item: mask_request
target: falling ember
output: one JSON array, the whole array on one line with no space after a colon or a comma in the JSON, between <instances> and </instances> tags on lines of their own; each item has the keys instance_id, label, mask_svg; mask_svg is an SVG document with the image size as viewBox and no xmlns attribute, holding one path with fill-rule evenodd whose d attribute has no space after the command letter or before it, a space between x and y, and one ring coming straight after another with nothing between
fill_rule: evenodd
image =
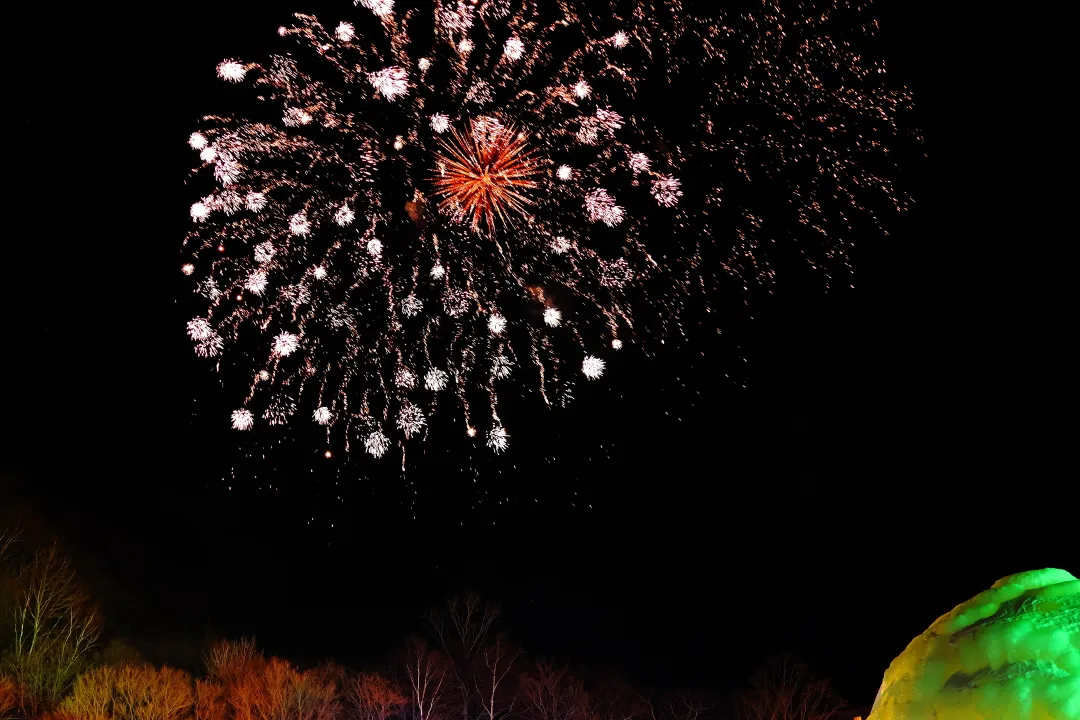
<instances>
[{"instance_id":1,"label":"falling ember","mask_svg":"<svg viewBox=\"0 0 1080 720\"><path fill-rule=\"evenodd\" d=\"M435 158L441 171L434 179L435 194L441 197L440 205L459 220L468 221L475 231L483 224L492 233L495 228L496 218L504 225L510 225L510 212L526 216L526 209L535 203L524 191L538 187L534 178L538 173L537 162L526 146L526 140L512 128L484 126L482 131L475 120L469 134L453 131L452 142L441 142L442 153Z\"/></svg>"}]
</instances>

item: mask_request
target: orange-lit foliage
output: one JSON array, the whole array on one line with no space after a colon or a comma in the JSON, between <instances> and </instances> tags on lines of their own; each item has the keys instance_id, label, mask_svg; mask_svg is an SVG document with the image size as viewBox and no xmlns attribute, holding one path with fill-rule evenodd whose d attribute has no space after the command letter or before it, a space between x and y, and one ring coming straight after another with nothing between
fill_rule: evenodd
<instances>
[{"instance_id":1,"label":"orange-lit foliage","mask_svg":"<svg viewBox=\"0 0 1080 720\"><path fill-rule=\"evenodd\" d=\"M18 703L18 698L17 689L13 681L7 678L0 676L0 717L7 717L8 713L15 709Z\"/></svg>"},{"instance_id":2,"label":"orange-lit foliage","mask_svg":"<svg viewBox=\"0 0 1080 720\"><path fill-rule=\"evenodd\" d=\"M61 709L74 720L185 720L191 717L195 699L192 679L187 673L168 667L158 669L149 665L124 664L118 667L103 666L84 673L78 678L71 694L64 702Z\"/></svg>"},{"instance_id":3,"label":"orange-lit foliage","mask_svg":"<svg viewBox=\"0 0 1080 720\"><path fill-rule=\"evenodd\" d=\"M408 704L408 698L387 679L376 673L361 673L348 684L348 699L357 720L387 720Z\"/></svg>"},{"instance_id":4,"label":"orange-lit foliage","mask_svg":"<svg viewBox=\"0 0 1080 720\"><path fill-rule=\"evenodd\" d=\"M208 659L210 678L196 684L195 719L202 720L331 720L339 716L340 705L333 675L319 670L300 671L279 658L266 659L260 655L250 640L237 643L223 643L214 647Z\"/></svg>"}]
</instances>

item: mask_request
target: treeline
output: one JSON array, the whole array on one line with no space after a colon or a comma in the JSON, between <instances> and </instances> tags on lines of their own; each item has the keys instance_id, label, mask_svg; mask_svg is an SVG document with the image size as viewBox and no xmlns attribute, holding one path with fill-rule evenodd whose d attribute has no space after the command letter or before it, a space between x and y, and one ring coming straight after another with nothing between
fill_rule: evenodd
<instances>
[{"instance_id":1,"label":"treeline","mask_svg":"<svg viewBox=\"0 0 1080 720\"><path fill-rule=\"evenodd\" d=\"M331 663L303 670L280 658L263 656L252 639L217 642L207 650L201 674L146 663L130 646L114 643L102 646L102 619L93 598L80 584L71 563L54 547L34 550L23 546L16 533L0 531L0 586L3 616L0 620L0 718L18 720L725 720L730 715L696 696L683 695L661 699L647 698L616 678L593 676L528 656L499 632L500 608L471 595L453 599L425 616L424 632L412 638L380 668L358 673ZM826 720L841 703L826 683L811 679L803 666L781 658L757 676L730 717Z\"/></svg>"}]
</instances>

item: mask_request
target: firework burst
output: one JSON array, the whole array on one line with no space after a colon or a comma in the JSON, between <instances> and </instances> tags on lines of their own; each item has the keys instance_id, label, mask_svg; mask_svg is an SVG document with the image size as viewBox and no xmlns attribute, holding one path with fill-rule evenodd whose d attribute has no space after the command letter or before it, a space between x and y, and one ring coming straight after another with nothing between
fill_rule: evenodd
<instances>
[{"instance_id":1,"label":"firework burst","mask_svg":"<svg viewBox=\"0 0 1080 720\"><path fill-rule=\"evenodd\" d=\"M430 431L438 405L454 405L437 416L461 418L469 436L501 452L509 435L498 413L499 389L521 388L530 372L545 403L561 405L581 382L602 378L610 354L628 340L661 339L682 330L687 298L722 272L743 284L772 279L771 261L759 248L792 243L766 209L780 193L818 247L797 236L798 250L816 266L845 265L855 215L876 217L874 194L904 207L888 178L888 138L900 134L896 120L908 97L881 84L881 67L862 60L853 45L829 39L830 24L863 11L846 1L821 14L787 20L774 0L757 1L754 11L707 20L693 18L677 0L560 0L543 10L534 0L438 1L403 11L390 0L361 0L327 21L301 14L278 34L300 45L260 63L228 58L214 68L220 80L264 101L256 118L210 116L185 140L199 160L181 269L199 304L187 328L197 354L212 359L236 401L231 423L237 430L304 422L325 428L328 443L357 444L375 458ZM669 137L648 115L651 84L701 107L696 138ZM688 149L708 188L680 178Z\"/></svg>"},{"instance_id":2,"label":"firework burst","mask_svg":"<svg viewBox=\"0 0 1080 720\"><path fill-rule=\"evenodd\" d=\"M307 57L278 55L265 64L225 59L216 72L228 84L253 84L272 110L266 119L209 117L187 140L216 186L190 207L194 228L185 241L184 270L207 305L187 326L198 353L214 357L222 374L249 378L242 405L233 416L234 428L312 421L380 458L393 443L426 434L437 403L454 402L474 438L477 400L489 406L484 437L494 451L506 450L509 433L498 418L496 382L511 388L518 373L535 372L542 398L568 398L575 383L598 377L614 336L637 333L632 285L665 275L643 240L650 222L677 219L679 154L662 145L660 132L637 112L639 86L649 73L674 73L676 63L657 66L657 50L674 42L681 8L674 0L659 5L671 19L665 28L621 0L600 12L586 2L562 2L553 16L530 0L471 3L442 0L426 10L396 11L392 2L364 1L355 13L326 25L306 14L278 32L308 48ZM625 158L649 153L650 169L632 171ZM652 170L663 191L636 178ZM381 32L385 43L358 42ZM432 41L421 29L426 19L434 30Z\"/></svg>"},{"instance_id":3,"label":"firework burst","mask_svg":"<svg viewBox=\"0 0 1080 720\"><path fill-rule=\"evenodd\" d=\"M473 121L469 134L452 131L453 142L441 143L442 153L435 157L439 173L433 181L435 192L441 199L441 207L460 220L467 221L475 231L483 226L490 233L495 233L496 217L505 228L511 226L511 213L527 217L527 208L535 204L526 191L539 187L535 179L539 172L538 163L526 146L525 136L509 128L486 129L482 119Z\"/></svg>"}]
</instances>

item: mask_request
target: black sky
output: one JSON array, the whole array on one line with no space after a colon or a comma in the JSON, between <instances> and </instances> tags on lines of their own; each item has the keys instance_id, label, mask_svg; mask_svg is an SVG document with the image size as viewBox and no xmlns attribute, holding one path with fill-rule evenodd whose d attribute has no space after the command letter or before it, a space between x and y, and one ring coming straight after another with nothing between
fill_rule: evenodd
<instances>
[{"instance_id":1,"label":"black sky","mask_svg":"<svg viewBox=\"0 0 1080 720\"><path fill-rule=\"evenodd\" d=\"M425 493L449 498L445 513L428 508L416 521L398 502L356 491L344 507L300 492L286 497L222 491L220 476L234 452L205 421L192 420L192 399L213 403L212 382L192 363L172 301L184 198L173 146L184 139L216 60L234 54L259 55L262 41L294 6L253 9L226 2L69 18L71 39L55 57L24 47L24 65L38 63L45 82L12 82L34 113L15 152L30 174L28 200L39 218L31 230L61 266L29 279L35 320L30 348L7 373L6 448L0 509L20 516L31 531L61 538L105 603L110 632L134 638L162 660L191 661L208 635L254 633L268 650L305 662L329 656L359 664L379 657L415 627L423 607L449 593L472 587L505 604L509 628L534 652L617 667L641 683L732 689L769 653L787 648L806 657L856 702L869 702L887 662L935 618L1004 574L1045 565L1080 570L1074 463L1062 461L1069 435L1058 419L1074 394L1056 341L1032 306L1020 259L1032 234L1050 235L1045 210L1054 194L1039 181L1057 142L1040 134L1036 109L1014 110L1026 93L1020 73L993 76L977 52L909 3L881 4L883 42L895 73L915 91L929 160L914 177L919 204L890 237L861 244L854 287L827 294L790 280L763 307L745 343L747 389L713 378L700 347L674 349L658 360L632 359L611 391L585 397L560 433L579 437L556 467L536 467L532 450L485 475L484 483L512 483L514 497L545 488L544 502L469 510L455 491L453 456L434 456L423 465ZM61 229L50 222L58 173L71 194ZM27 18L28 38L46 32L48 17Z\"/></svg>"}]
</instances>

